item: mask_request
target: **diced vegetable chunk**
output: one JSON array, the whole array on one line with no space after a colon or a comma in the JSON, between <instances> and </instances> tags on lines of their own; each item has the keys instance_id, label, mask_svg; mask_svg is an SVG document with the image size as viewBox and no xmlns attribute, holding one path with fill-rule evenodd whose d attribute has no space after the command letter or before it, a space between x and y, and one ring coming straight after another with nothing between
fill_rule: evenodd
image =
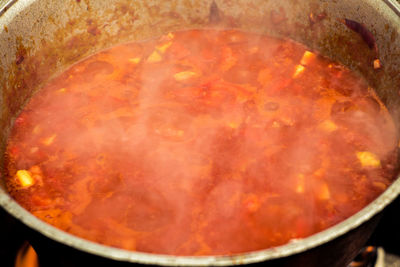
<instances>
[{"instance_id":1,"label":"diced vegetable chunk","mask_svg":"<svg viewBox=\"0 0 400 267\"><path fill-rule=\"evenodd\" d=\"M381 165L379 158L374 153L367 151L362 151L356 153L358 159L363 167L380 167Z\"/></svg>"},{"instance_id":2,"label":"diced vegetable chunk","mask_svg":"<svg viewBox=\"0 0 400 267\"><path fill-rule=\"evenodd\" d=\"M377 181L373 181L375 182L372 182L372 185L377 188L383 191L387 189L387 185L385 183Z\"/></svg>"},{"instance_id":3,"label":"diced vegetable chunk","mask_svg":"<svg viewBox=\"0 0 400 267\"><path fill-rule=\"evenodd\" d=\"M299 174L297 177L297 181L296 192L300 194L303 193L304 193L305 189L305 176L303 174Z\"/></svg>"},{"instance_id":4,"label":"diced vegetable chunk","mask_svg":"<svg viewBox=\"0 0 400 267\"><path fill-rule=\"evenodd\" d=\"M42 145L43 143L46 147L47 146L51 145L54 141L57 135L55 134L52 135L42 140Z\"/></svg>"},{"instance_id":5,"label":"diced vegetable chunk","mask_svg":"<svg viewBox=\"0 0 400 267\"><path fill-rule=\"evenodd\" d=\"M379 59L375 59L373 62L374 69L380 69L381 68L381 64Z\"/></svg>"},{"instance_id":6,"label":"diced vegetable chunk","mask_svg":"<svg viewBox=\"0 0 400 267\"><path fill-rule=\"evenodd\" d=\"M41 174L41 172L42 172L40 167L37 165L32 166L29 170L32 174Z\"/></svg>"},{"instance_id":7,"label":"diced vegetable chunk","mask_svg":"<svg viewBox=\"0 0 400 267\"><path fill-rule=\"evenodd\" d=\"M136 64L140 63L141 59L140 57L134 57L136 58L131 58L127 60L130 62Z\"/></svg>"},{"instance_id":8,"label":"diced vegetable chunk","mask_svg":"<svg viewBox=\"0 0 400 267\"><path fill-rule=\"evenodd\" d=\"M295 68L295 71L292 77L295 78L299 76L303 71L304 73L305 67L301 65L297 65Z\"/></svg>"},{"instance_id":9,"label":"diced vegetable chunk","mask_svg":"<svg viewBox=\"0 0 400 267\"><path fill-rule=\"evenodd\" d=\"M21 186L26 188L31 186L34 184L34 180L32 177L30 172L26 170L18 170L16 174L16 177Z\"/></svg>"},{"instance_id":10,"label":"diced vegetable chunk","mask_svg":"<svg viewBox=\"0 0 400 267\"><path fill-rule=\"evenodd\" d=\"M332 132L336 130L337 130L338 126L332 121L330 120L326 120L322 122L318 125L318 128L324 131L328 132Z\"/></svg>"},{"instance_id":11,"label":"diced vegetable chunk","mask_svg":"<svg viewBox=\"0 0 400 267\"><path fill-rule=\"evenodd\" d=\"M172 33L170 31L167 35L167 37L170 39L172 39L176 36Z\"/></svg>"},{"instance_id":12,"label":"diced vegetable chunk","mask_svg":"<svg viewBox=\"0 0 400 267\"><path fill-rule=\"evenodd\" d=\"M159 51L161 53L165 53L168 48L172 45L172 44L171 40L170 42L168 42L164 44L160 45L156 47L157 51Z\"/></svg>"},{"instance_id":13,"label":"diced vegetable chunk","mask_svg":"<svg viewBox=\"0 0 400 267\"><path fill-rule=\"evenodd\" d=\"M158 53L160 52L155 51L148 57L147 62L152 63L156 63L161 61L162 60L162 56Z\"/></svg>"},{"instance_id":14,"label":"diced vegetable chunk","mask_svg":"<svg viewBox=\"0 0 400 267\"><path fill-rule=\"evenodd\" d=\"M316 57L316 54L313 53L309 51L305 51L305 53L304 53L302 58L300 64L305 66L310 64Z\"/></svg>"},{"instance_id":15,"label":"diced vegetable chunk","mask_svg":"<svg viewBox=\"0 0 400 267\"><path fill-rule=\"evenodd\" d=\"M228 126L233 129L237 129L239 127L239 123L237 122L230 122L229 121Z\"/></svg>"},{"instance_id":16,"label":"diced vegetable chunk","mask_svg":"<svg viewBox=\"0 0 400 267\"><path fill-rule=\"evenodd\" d=\"M187 80L194 77L198 76L199 75L195 72L191 71L185 71L181 72L174 74L174 77L176 81L182 81Z\"/></svg>"},{"instance_id":17,"label":"diced vegetable chunk","mask_svg":"<svg viewBox=\"0 0 400 267\"><path fill-rule=\"evenodd\" d=\"M321 200L326 200L330 199L330 190L327 184L325 183L323 183L320 187L318 193L318 198Z\"/></svg>"}]
</instances>

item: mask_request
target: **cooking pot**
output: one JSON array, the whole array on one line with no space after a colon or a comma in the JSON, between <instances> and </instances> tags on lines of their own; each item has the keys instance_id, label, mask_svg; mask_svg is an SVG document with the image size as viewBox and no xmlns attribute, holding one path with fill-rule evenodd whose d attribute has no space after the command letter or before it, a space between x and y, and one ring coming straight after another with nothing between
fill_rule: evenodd
<instances>
[{"instance_id":1,"label":"cooking pot","mask_svg":"<svg viewBox=\"0 0 400 267\"><path fill-rule=\"evenodd\" d=\"M41 0L13 0L6 3L0 11L0 80L1 87L0 102L1 111L0 128L0 159L1 173L4 178L4 152L8 135L14 119L27 101L44 83L74 63L97 51L123 42L147 39L175 30L208 27L233 28L285 38L290 38L306 45L362 74L387 106L399 130L400 86L400 10L398 4L391 0L379 1L373 0L210 0ZM271 266L346 266L362 247L376 226L383 211L400 193L400 179L396 180L383 194L359 212L346 220L326 230L306 238L292 241L285 245L264 250L228 256L179 257L127 251L98 244L70 235L39 220L24 209L8 195L2 178L0 184L0 205L23 225L28 237L40 255L52 255L52 260L61 258L76 266L89 260L98 266L109 265L115 266L137 264L199 266L267 263ZM43 260L42 265L57 266L61 265ZM377 66L373 64L376 59L381 62Z\"/></svg>"}]
</instances>

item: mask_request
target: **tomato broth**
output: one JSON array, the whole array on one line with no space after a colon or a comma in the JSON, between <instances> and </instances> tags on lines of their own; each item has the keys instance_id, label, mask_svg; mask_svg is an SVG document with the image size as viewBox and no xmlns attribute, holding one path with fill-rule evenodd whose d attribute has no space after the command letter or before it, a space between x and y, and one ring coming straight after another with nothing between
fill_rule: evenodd
<instances>
[{"instance_id":1,"label":"tomato broth","mask_svg":"<svg viewBox=\"0 0 400 267\"><path fill-rule=\"evenodd\" d=\"M203 29L173 32L152 40L119 45L100 52L74 65L50 82L35 94L17 118L8 142L6 165L8 173L6 183L11 196L35 216L69 233L106 245L143 252L178 255L224 255L258 250L284 244L293 239L306 237L338 223L365 207L391 184L396 160L397 137L393 122L387 110L363 78L349 69L318 54L295 42L234 30Z\"/></svg>"}]
</instances>

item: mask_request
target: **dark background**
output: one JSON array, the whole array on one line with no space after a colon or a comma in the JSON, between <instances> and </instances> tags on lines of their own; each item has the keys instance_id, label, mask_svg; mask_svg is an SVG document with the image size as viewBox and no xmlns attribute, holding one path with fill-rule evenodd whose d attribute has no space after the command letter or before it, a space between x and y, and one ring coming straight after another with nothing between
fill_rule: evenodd
<instances>
[{"instance_id":1,"label":"dark background","mask_svg":"<svg viewBox=\"0 0 400 267\"><path fill-rule=\"evenodd\" d=\"M9 267L13 266L15 257L17 252L18 248L21 247L24 241L24 232L20 226L20 223L15 219L9 215L0 207L0 267Z\"/></svg>"}]
</instances>

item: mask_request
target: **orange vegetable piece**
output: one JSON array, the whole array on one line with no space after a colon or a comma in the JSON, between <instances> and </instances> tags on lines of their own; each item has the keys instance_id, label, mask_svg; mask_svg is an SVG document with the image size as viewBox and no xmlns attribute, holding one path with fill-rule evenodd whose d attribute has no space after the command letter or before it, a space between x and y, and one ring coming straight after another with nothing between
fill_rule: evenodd
<instances>
[{"instance_id":1,"label":"orange vegetable piece","mask_svg":"<svg viewBox=\"0 0 400 267\"><path fill-rule=\"evenodd\" d=\"M29 171L25 170L18 170L16 174L16 177L20 185L25 188L28 187L32 186L34 183L35 182Z\"/></svg>"}]
</instances>

